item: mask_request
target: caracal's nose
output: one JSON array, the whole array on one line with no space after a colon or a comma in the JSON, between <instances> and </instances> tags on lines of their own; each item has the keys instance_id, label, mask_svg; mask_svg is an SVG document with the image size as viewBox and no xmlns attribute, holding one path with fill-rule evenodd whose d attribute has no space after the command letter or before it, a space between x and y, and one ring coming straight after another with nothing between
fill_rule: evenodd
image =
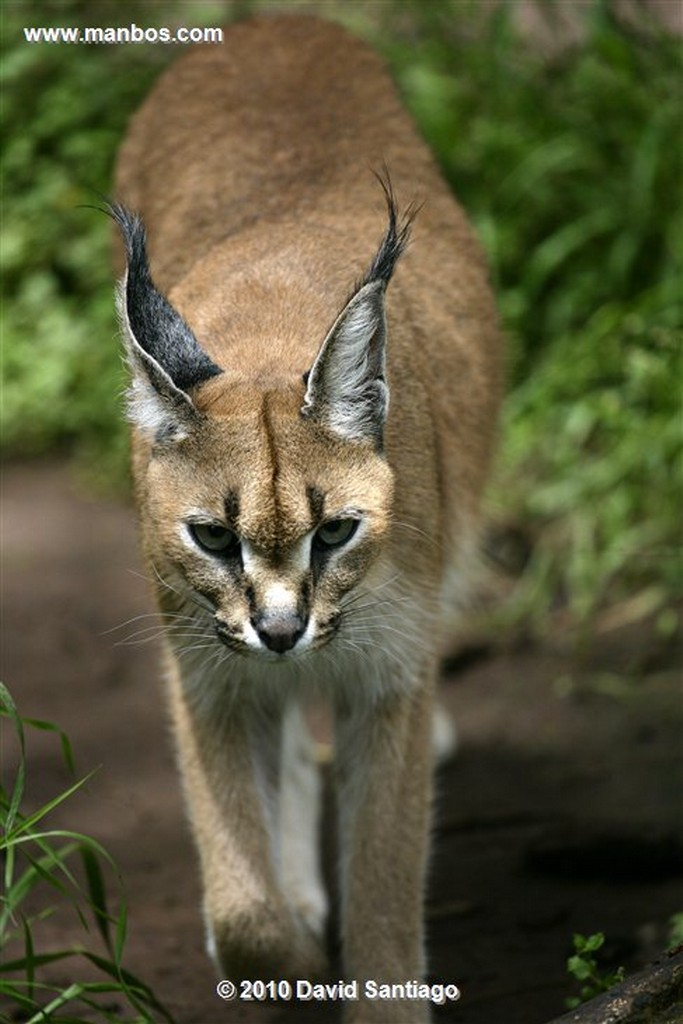
<instances>
[{"instance_id":1,"label":"caracal's nose","mask_svg":"<svg viewBox=\"0 0 683 1024\"><path fill-rule=\"evenodd\" d=\"M262 615L255 619L252 623L262 643L270 650L281 654L293 649L305 631L306 623L298 613L293 614L284 614Z\"/></svg>"}]
</instances>

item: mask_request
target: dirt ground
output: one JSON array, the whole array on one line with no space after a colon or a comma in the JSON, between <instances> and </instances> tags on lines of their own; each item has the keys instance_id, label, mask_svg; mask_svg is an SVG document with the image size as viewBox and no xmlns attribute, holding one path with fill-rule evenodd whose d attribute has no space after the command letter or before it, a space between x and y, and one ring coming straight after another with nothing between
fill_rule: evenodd
<instances>
[{"instance_id":1,"label":"dirt ground","mask_svg":"<svg viewBox=\"0 0 683 1024\"><path fill-rule=\"evenodd\" d=\"M665 943L668 918L683 907L683 860L681 800L683 715L679 651L648 628L625 626L604 632L580 669L570 661L558 636L542 647L467 651L443 678L443 700L457 719L460 753L439 771L428 915L430 977L460 986L462 999L435 1010L435 1020L463 1024L540 1024L560 1014L574 986L564 970L573 931L607 933L607 961L633 970L652 959ZM333 1006L250 1006L217 998L213 971L204 953L196 866L177 785L153 640L133 646L120 643L136 626L120 626L152 610L136 547L134 521L131 509L83 496L62 465L34 463L4 467L4 678L24 715L55 721L71 737L80 773L99 767L94 777L53 819L97 838L111 851L121 869L129 910L128 968L144 978L181 1024L335 1020ZM36 807L69 783L57 741L50 733L30 733L28 799ZM47 945L83 941L82 927L73 911L46 920L41 928ZM9 771L12 745L5 726L5 771ZM50 977L65 978L64 968L52 967Z\"/></svg>"}]
</instances>

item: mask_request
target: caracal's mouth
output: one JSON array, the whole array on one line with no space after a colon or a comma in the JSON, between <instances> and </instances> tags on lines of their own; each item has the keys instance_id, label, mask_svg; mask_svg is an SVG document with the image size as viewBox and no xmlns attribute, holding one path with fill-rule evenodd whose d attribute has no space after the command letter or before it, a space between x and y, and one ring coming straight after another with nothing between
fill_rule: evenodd
<instances>
[{"instance_id":1,"label":"caracal's mouth","mask_svg":"<svg viewBox=\"0 0 683 1024\"><path fill-rule=\"evenodd\" d=\"M312 615L304 629L297 634L267 635L264 639L249 622L246 626L232 627L220 618L215 618L215 629L218 639L230 650L243 656L273 663L287 662L305 657L327 646L337 633L341 620L341 614L336 612L322 623L317 623Z\"/></svg>"}]
</instances>

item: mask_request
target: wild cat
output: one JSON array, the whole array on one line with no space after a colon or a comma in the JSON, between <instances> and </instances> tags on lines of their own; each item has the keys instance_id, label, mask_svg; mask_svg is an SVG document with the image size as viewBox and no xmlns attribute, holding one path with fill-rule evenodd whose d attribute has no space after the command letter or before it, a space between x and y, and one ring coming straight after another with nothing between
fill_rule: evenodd
<instances>
[{"instance_id":1,"label":"wild cat","mask_svg":"<svg viewBox=\"0 0 683 1024\"><path fill-rule=\"evenodd\" d=\"M223 45L195 48L167 70L133 119L119 158L115 215L124 238L128 266L120 286L120 313L132 377L129 394L135 488L144 552L165 621L168 692L187 807L201 862L208 946L224 978L310 978L326 968L324 935L328 906L318 855L320 786L304 709L311 698L327 700L334 723L334 778L339 818L339 914L344 977L390 983L420 980L425 968L422 909L430 814L432 706L442 638L467 587L481 526L480 504L494 443L500 374L498 324L480 249L375 53L338 26L309 17L260 17L227 29ZM425 1022L428 1003L364 999L346 1005L348 1021ZM385 173L384 198L371 168ZM416 197L423 204L417 219L407 201Z\"/></svg>"}]
</instances>

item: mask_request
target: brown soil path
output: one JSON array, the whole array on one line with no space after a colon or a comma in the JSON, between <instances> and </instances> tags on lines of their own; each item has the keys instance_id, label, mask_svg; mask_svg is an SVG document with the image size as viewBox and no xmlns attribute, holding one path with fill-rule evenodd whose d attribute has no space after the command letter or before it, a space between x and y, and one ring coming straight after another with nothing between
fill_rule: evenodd
<instances>
[{"instance_id":1,"label":"brown soil path","mask_svg":"<svg viewBox=\"0 0 683 1024\"><path fill-rule=\"evenodd\" d=\"M566 660L558 644L482 657L444 680L444 698L459 724L460 754L439 773L435 840L428 911L430 962L433 978L461 986L462 1001L435 1010L435 1020L463 1024L539 1024L563 1011L563 999L573 988L563 969L573 932L606 931L611 958L635 970L664 945L668 916L683 909L681 785L683 712L677 652L646 629L624 629L605 634L580 672ZM28 464L4 468L4 678L24 715L55 721L70 735L81 773L100 765L94 779L54 819L99 838L115 856L123 875L130 916L126 965L149 982L180 1024L334 1020L330 1006L272 1007L220 1002L204 951L194 855L183 818L164 712L154 640L131 647L116 642L154 621L143 619L117 631L114 627L152 610L137 554L133 516L127 508L83 497L59 464ZM69 783L55 738L46 733L30 734L29 801L35 807ZM83 942L81 927L72 911L44 922L46 943ZM4 757L6 769L12 754L9 738Z\"/></svg>"}]
</instances>

